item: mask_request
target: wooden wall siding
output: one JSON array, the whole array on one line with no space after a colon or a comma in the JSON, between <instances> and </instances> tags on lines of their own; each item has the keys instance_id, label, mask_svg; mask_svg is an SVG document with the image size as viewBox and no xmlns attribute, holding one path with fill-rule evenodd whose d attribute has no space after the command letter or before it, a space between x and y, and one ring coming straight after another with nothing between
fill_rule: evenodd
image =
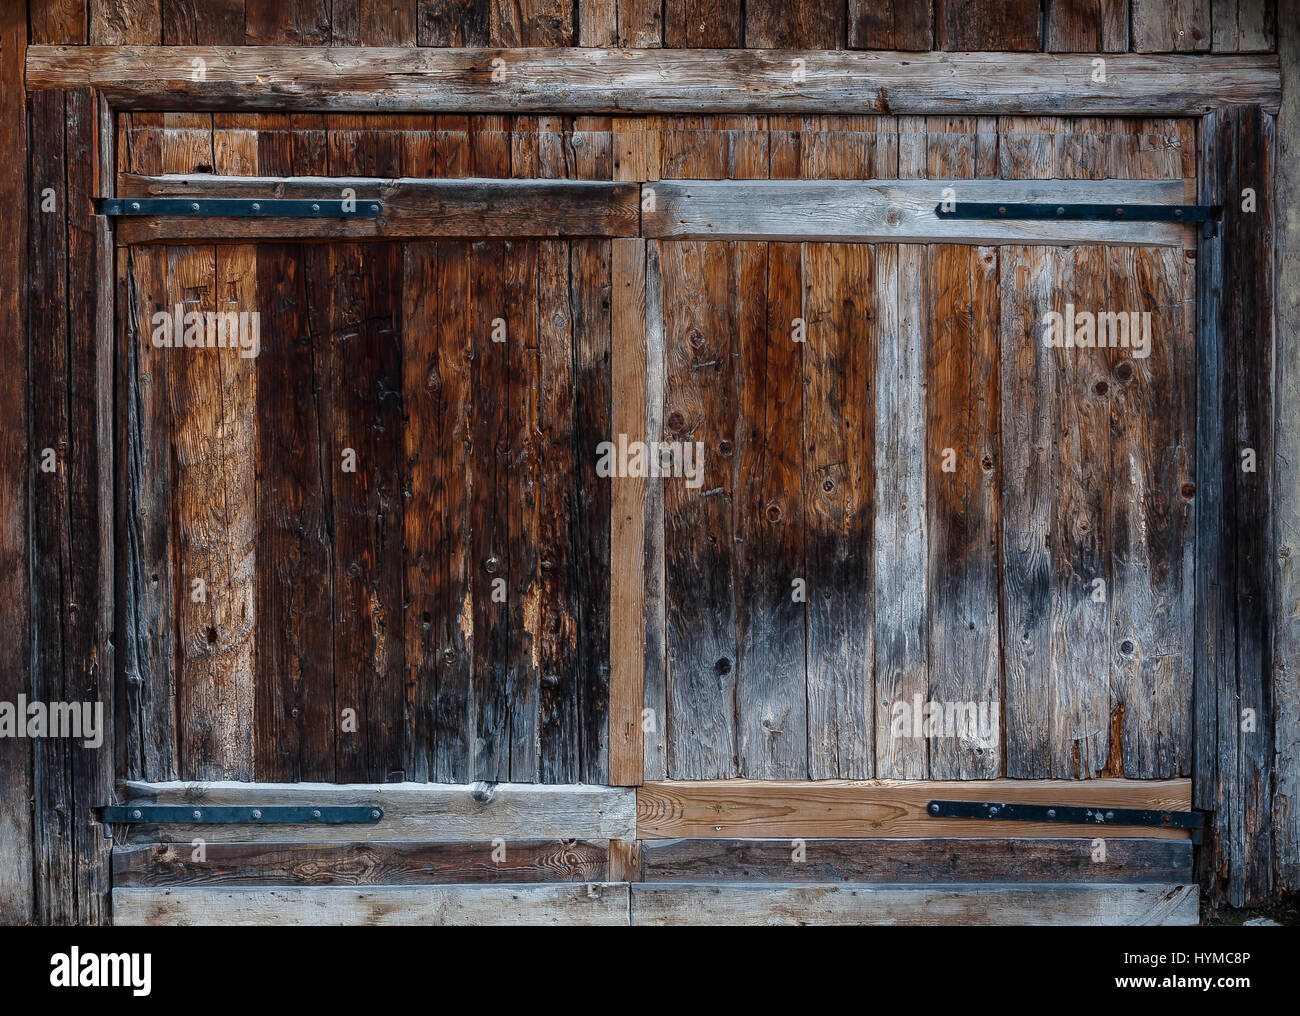
<instances>
[{"instance_id":1,"label":"wooden wall siding","mask_svg":"<svg viewBox=\"0 0 1300 1016\"><path fill-rule=\"evenodd\" d=\"M1276 0L1045 0L839 0L751 0L746 5L725 0L479 0L353 0L344 4L303 0L31 0L29 33L32 44L375 46L463 47L582 46L833 49L1106 52L1270 52L1276 48Z\"/></svg>"},{"instance_id":2,"label":"wooden wall siding","mask_svg":"<svg viewBox=\"0 0 1300 1016\"><path fill-rule=\"evenodd\" d=\"M604 782L607 764L609 486L595 476L594 448L609 429L610 242L541 242L133 247L124 250L132 308L132 497L143 509L133 532L133 582L144 595L133 622L130 776L274 780L527 780ZM121 169L132 172L534 176L607 179L613 174L610 122L606 119L133 114L123 117ZM261 309L263 353L254 361L213 349L167 361L150 345L150 315L176 301ZM356 709L358 733L340 732L344 709ZM496 318L506 319L507 343L490 339ZM189 597L195 578L206 580L206 603ZM178 609L177 645L164 622ZM504 604L492 598L497 579L507 583ZM357 471L342 468L350 448Z\"/></svg>"},{"instance_id":3,"label":"wooden wall siding","mask_svg":"<svg viewBox=\"0 0 1300 1016\"><path fill-rule=\"evenodd\" d=\"M1190 772L1193 469L1192 263L1181 250L789 244L674 242L658 243L667 377L662 404L664 439L705 442L705 480L698 490L664 480L667 629L665 770L668 778L921 778L1171 776ZM1196 174L1192 123L1105 119L657 117L664 177L940 177L1191 179ZM1153 353L1145 360L1124 349L1043 349L1040 323L1048 309L1110 309L1114 302L1153 312ZM917 697L986 706L1001 728L985 737L898 737L890 709ZM773 341L795 315L806 320L807 342L785 353ZM794 490L790 432L802 428L803 491ZM807 605L787 602L794 578L807 581ZM801 400L778 379L802 370ZM803 297L791 302L786 277L797 279ZM766 329L765 359L749 346ZM843 591L875 589L861 603Z\"/></svg>"}]
</instances>

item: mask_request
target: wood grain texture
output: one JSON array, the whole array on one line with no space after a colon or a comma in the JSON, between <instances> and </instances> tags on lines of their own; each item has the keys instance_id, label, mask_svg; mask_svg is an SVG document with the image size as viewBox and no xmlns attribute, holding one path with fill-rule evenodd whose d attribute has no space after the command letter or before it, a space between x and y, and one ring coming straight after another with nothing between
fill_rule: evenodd
<instances>
[{"instance_id":1,"label":"wood grain texture","mask_svg":"<svg viewBox=\"0 0 1300 1016\"><path fill-rule=\"evenodd\" d=\"M810 49L833 50L846 48L846 3L824 3L819 0L749 0L744 7L744 46L749 49Z\"/></svg>"},{"instance_id":2,"label":"wood grain texture","mask_svg":"<svg viewBox=\"0 0 1300 1016\"><path fill-rule=\"evenodd\" d=\"M511 840L503 848L490 842L260 843L209 843L201 860L187 843L165 843L116 847L113 856L113 883L116 888L155 887L203 887L233 885L378 886L476 883L586 882L604 880L608 854L606 843L581 840Z\"/></svg>"},{"instance_id":3,"label":"wood grain texture","mask_svg":"<svg viewBox=\"0 0 1300 1016\"><path fill-rule=\"evenodd\" d=\"M935 49L965 51L1037 51L1040 47L1040 5L1032 0L1007 0L1001 3L988 3L983 0L935 0Z\"/></svg>"},{"instance_id":4,"label":"wood grain texture","mask_svg":"<svg viewBox=\"0 0 1300 1016\"><path fill-rule=\"evenodd\" d=\"M1121 53L1129 50L1129 29L1130 7L1128 0L1051 0L1046 4L1043 31L1043 50L1052 52Z\"/></svg>"},{"instance_id":5,"label":"wood grain texture","mask_svg":"<svg viewBox=\"0 0 1300 1016\"><path fill-rule=\"evenodd\" d=\"M657 48L663 46L663 4L657 0L615 0L617 15L617 39L619 47L638 48Z\"/></svg>"},{"instance_id":6,"label":"wood grain texture","mask_svg":"<svg viewBox=\"0 0 1300 1016\"><path fill-rule=\"evenodd\" d=\"M642 842L640 880L648 882L814 882L960 883L964 882L1071 883L1192 882L1192 843L1184 841L1107 838L1102 839L1024 838L988 839L652 839Z\"/></svg>"},{"instance_id":7,"label":"wood grain texture","mask_svg":"<svg viewBox=\"0 0 1300 1016\"><path fill-rule=\"evenodd\" d=\"M238 46L244 42L244 12L245 0L160 0L162 13L163 43L167 46Z\"/></svg>"},{"instance_id":8,"label":"wood grain texture","mask_svg":"<svg viewBox=\"0 0 1300 1016\"><path fill-rule=\"evenodd\" d=\"M127 216L118 219L118 243L130 244L193 239L367 238L634 236L639 220L639 189L635 184L588 181L499 180L387 180L346 178L303 182L281 178L203 176L199 177L147 177L130 174L121 177L121 197L326 198L337 200L343 188L354 188L358 201L377 200L384 210L377 217L320 219L159 216Z\"/></svg>"},{"instance_id":9,"label":"wood grain texture","mask_svg":"<svg viewBox=\"0 0 1300 1016\"><path fill-rule=\"evenodd\" d=\"M1211 0L1132 0L1132 48L1135 53L1201 52L1210 50L1212 41L1211 20Z\"/></svg>"},{"instance_id":10,"label":"wood grain texture","mask_svg":"<svg viewBox=\"0 0 1300 1016\"><path fill-rule=\"evenodd\" d=\"M793 114L862 113L977 115L1046 114L1152 116L1200 115L1221 105L1256 101L1275 114L1281 97L1277 57L1264 55L1215 57L1117 54L1107 58L1108 87L1094 88L1090 55L975 53L908 54L806 51L819 70L802 83L792 81L790 62L804 51L626 50L549 48L502 51L504 82L493 82L472 49L246 47L234 50L182 47L31 47L27 51L26 82L30 89L89 85L100 88L117 109L200 108L227 110L269 110L476 113L688 113ZM192 81L194 58L206 60L206 80ZM725 46L725 32L709 36ZM860 86L865 75L875 87Z\"/></svg>"},{"instance_id":11,"label":"wood grain texture","mask_svg":"<svg viewBox=\"0 0 1300 1016\"><path fill-rule=\"evenodd\" d=\"M931 3L915 3L908 0L848 0L848 44L850 48L872 50L927 51L932 48L934 40L933 9Z\"/></svg>"},{"instance_id":12,"label":"wood grain texture","mask_svg":"<svg viewBox=\"0 0 1300 1016\"><path fill-rule=\"evenodd\" d=\"M1194 925L1199 919L1197 887L1190 885L1076 886L1027 887L992 884L947 887L923 886L847 885L743 886L679 885L661 884L634 884L631 888L632 924L653 926L676 925L744 926L788 925L997 926L1001 925L1038 926Z\"/></svg>"},{"instance_id":13,"label":"wood grain texture","mask_svg":"<svg viewBox=\"0 0 1300 1016\"><path fill-rule=\"evenodd\" d=\"M1278 0L1211 0L1212 48L1213 52L1269 52L1278 50L1279 22L1288 12L1279 10Z\"/></svg>"},{"instance_id":14,"label":"wood grain texture","mask_svg":"<svg viewBox=\"0 0 1300 1016\"><path fill-rule=\"evenodd\" d=\"M314 46L329 45L332 41L331 6L328 0L244 0L244 45L277 45Z\"/></svg>"},{"instance_id":15,"label":"wood grain texture","mask_svg":"<svg viewBox=\"0 0 1300 1016\"><path fill-rule=\"evenodd\" d=\"M666 779L668 774L667 645L665 527L665 494L662 478L653 478L648 482L645 515L646 536L644 550L645 618L644 677L644 779ZM650 240L646 247L646 409L645 432L650 440L664 432L665 389L664 309L661 245Z\"/></svg>"},{"instance_id":16,"label":"wood grain texture","mask_svg":"<svg viewBox=\"0 0 1300 1016\"><path fill-rule=\"evenodd\" d=\"M231 805L378 805L385 814L379 822L365 825L259 826L132 825L127 836L130 843L187 843L198 834L209 842L330 842L418 840L431 842L488 841L498 837L514 840L545 838L570 839L636 839L635 795L633 790L586 785L470 784L319 784L177 783L149 784L128 782L123 793L127 803Z\"/></svg>"},{"instance_id":17,"label":"wood grain texture","mask_svg":"<svg viewBox=\"0 0 1300 1016\"><path fill-rule=\"evenodd\" d=\"M1182 181L1076 180L955 180L951 170L923 183L887 180L824 181L782 180L746 182L744 186L721 180L682 181L662 180L655 185L655 207L642 215L644 235L661 238L807 240L836 238L848 242L1040 243L1045 244L1096 243L1184 247L1192 244L1191 227L1174 224L1084 221L944 219L935 214L946 187L952 187L955 202L1003 202L1078 201L1084 203L1182 204L1186 195Z\"/></svg>"},{"instance_id":18,"label":"wood grain texture","mask_svg":"<svg viewBox=\"0 0 1300 1016\"><path fill-rule=\"evenodd\" d=\"M813 783L744 780L648 783L637 789L637 833L641 839L744 837L885 837L966 836L981 837L1088 836L1090 826L963 819L929 818L924 807L932 799L1088 804L1168 810L1189 810L1191 786L1188 780L1134 781L1101 779L1085 781L1058 780L930 781L820 781ZM1152 827L1107 827L1114 836L1163 839L1188 839L1185 831Z\"/></svg>"},{"instance_id":19,"label":"wood grain texture","mask_svg":"<svg viewBox=\"0 0 1300 1016\"><path fill-rule=\"evenodd\" d=\"M161 5L159 0L89 0L88 8L89 28L89 43L97 45L122 45L126 44L159 45L162 41ZM68 43L78 41L67 37L58 39L46 38L39 41ZM62 5L85 10L87 5L81 1Z\"/></svg>"},{"instance_id":20,"label":"wood grain texture","mask_svg":"<svg viewBox=\"0 0 1300 1016\"><path fill-rule=\"evenodd\" d=\"M744 15L742 5L722 0L663 0L663 46L675 48L702 47L718 48L740 47L744 45Z\"/></svg>"},{"instance_id":21,"label":"wood grain texture","mask_svg":"<svg viewBox=\"0 0 1300 1016\"><path fill-rule=\"evenodd\" d=\"M565 926L580 925L625 926L628 922L627 886L594 882L580 885L483 885L380 887L357 889L342 887L304 887L216 889L125 888L113 890L115 922L121 926L150 925L408 926L415 925L462 926Z\"/></svg>"}]
</instances>

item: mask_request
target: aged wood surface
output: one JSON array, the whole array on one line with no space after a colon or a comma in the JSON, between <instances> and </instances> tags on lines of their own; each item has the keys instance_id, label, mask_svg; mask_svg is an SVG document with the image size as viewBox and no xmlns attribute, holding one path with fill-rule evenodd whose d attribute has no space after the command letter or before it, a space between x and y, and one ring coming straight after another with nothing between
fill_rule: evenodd
<instances>
[{"instance_id":1,"label":"aged wood surface","mask_svg":"<svg viewBox=\"0 0 1300 1016\"><path fill-rule=\"evenodd\" d=\"M589 785L475 784L363 784L175 783L151 784L127 782L124 794L127 803L234 805L379 805L385 816L376 824L292 826L130 825L129 840L134 843L161 842L187 843L197 834L209 842L332 842L404 840L449 841L555 838L566 839L636 839L634 790Z\"/></svg>"},{"instance_id":2,"label":"aged wood surface","mask_svg":"<svg viewBox=\"0 0 1300 1016\"><path fill-rule=\"evenodd\" d=\"M115 847L113 854L113 883L115 888L172 886L195 887L226 885L304 885L308 886L411 885L466 883L587 882L605 880L608 850L605 843L583 840L511 840L503 845L486 840L478 842L270 843L210 843L200 860L188 843L164 843Z\"/></svg>"},{"instance_id":3,"label":"aged wood surface","mask_svg":"<svg viewBox=\"0 0 1300 1016\"><path fill-rule=\"evenodd\" d=\"M639 188L634 184L576 180L390 180L337 178L316 181L267 177L189 176L153 177L123 174L118 192L121 197L324 198L338 200L344 188L352 188L359 204L375 198L384 210L375 218L333 218L124 216L117 219L117 242L124 244L201 239L366 238L635 236L639 221Z\"/></svg>"},{"instance_id":4,"label":"aged wood surface","mask_svg":"<svg viewBox=\"0 0 1300 1016\"><path fill-rule=\"evenodd\" d=\"M658 238L802 240L835 238L847 242L1041 243L1055 246L1072 243L1101 243L1152 246L1192 246L1191 227L1162 223L1124 223L1089 221L991 220L941 219L935 208L947 198L945 188L951 187L955 202L1035 202L1050 201L1129 204L1184 204L1185 192L1182 182L1049 180L1037 181L955 181L940 176L921 183L897 181L766 181L737 185L734 181L660 182L655 185L655 210L642 216L645 236Z\"/></svg>"},{"instance_id":5,"label":"aged wood surface","mask_svg":"<svg viewBox=\"0 0 1300 1016\"><path fill-rule=\"evenodd\" d=\"M849 47L855 49L871 49L913 51L927 51L933 48L934 35L932 5L928 3L911 3L906 0L849 0L848 11Z\"/></svg>"},{"instance_id":6,"label":"aged wood surface","mask_svg":"<svg viewBox=\"0 0 1300 1016\"><path fill-rule=\"evenodd\" d=\"M792 113L930 113L942 108L948 115L1049 114L1152 116L1199 115L1224 104L1254 102L1275 113L1280 99L1278 60L1271 56L1200 57L1117 54L1107 58L1108 85L1095 87L1091 56L1066 54L944 53L907 54L787 50L779 52L694 49L630 50L553 48L500 50L504 81L495 81L484 51L464 49L350 48L75 47L31 46L27 55L27 87L34 89L88 85L100 88L115 107L139 109L177 107L241 110L296 108L301 111L437 111L445 113ZM805 59L815 72L799 82L791 75L791 59ZM205 80L194 82L194 59L204 60ZM714 33L720 45L737 45Z\"/></svg>"},{"instance_id":7,"label":"aged wood surface","mask_svg":"<svg viewBox=\"0 0 1300 1016\"><path fill-rule=\"evenodd\" d=\"M1033 0L1009 0L997 5L965 0L935 0L936 49L957 51L1008 50L1034 51L1040 48L1040 5Z\"/></svg>"},{"instance_id":8,"label":"aged wood surface","mask_svg":"<svg viewBox=\"0 0 1300 1016\"><path fill-rule=\"evenodd\" d=\"M927 882L940 883L1013 881L1018 882L1184 883L1192 881L1192 844L1186 841L1115 838L1108 835L1104 838L904 839L651 839L642 842L640 882Z\"/></svg>"},{"instance_id":9,"label":"aged wood surface","mask_svg":"<svg viewBox=\"0 0 1300 1016\"><path fill-rule=\"evenodd\" d=\"M637 831L642 839L692 837L892 837L957 836L986 837L1081 836L1091 834L1088 826L964 819L937 819L926 816L925 805L934 799L1102 805L1163 810L1189 810L1191 788L1188 780L1138 781L1101 779L1084 781L1055 780L931 781L820 781L813 783L744 780L647 783L637 790ZM1161 839L1188 839L1185 831L1155 827L1128 827L1108 826L1109 835Z\"/></svg>"},{"instance_id":10,"label":"aged wood surface","mask_svg":"<svg viewBox=\"0 0 1300 1016\"><path fill-rule=\"evenodd\" d=\"M958 886L818 885L678 885L661 883L631 885L631 912L633 925L703 925L750 926L773 925L918 925L1043 926L1195 925L1198 921L1198 892L1194 884L1035 886L992 884Z\"/></svg>"},{"instance_id":11,"label":"aged wood surface","mask_svg":"<svg viewBox=\"0 0 1300 1016\"><path fill-rule=\"evenodd\" d=\"M592 882L574 885L513 884L374 887L355 889L341 886L213 889L125 888L113 890L114 923L122 926L149 925L407 926L411 925L624 926L628 923L628 889L626 885Z\"/></svg>"}]
</instances>

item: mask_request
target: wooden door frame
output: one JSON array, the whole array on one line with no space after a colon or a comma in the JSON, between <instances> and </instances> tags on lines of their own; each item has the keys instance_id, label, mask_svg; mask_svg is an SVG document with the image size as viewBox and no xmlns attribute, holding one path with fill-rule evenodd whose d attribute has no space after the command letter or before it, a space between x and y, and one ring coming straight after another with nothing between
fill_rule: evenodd
<instances>
[{"instance_id":1,"label":"wooden door frame","mask_svg":"<svg viewBox=\"0 0 1300 1016\"><path fill-rule=\"evenodd\" d=\"M120 693L109 632L121 632L121 587L114 555L128 531L113 498L126 449L106 439L124 392L114 384L115 313L120 313L108 224L93 214L91 199L111 195L115 178L115 114L135 109L520 113L867 113L1182 116L1201 117L1201 180L1218 160L1253 160L1272 151L1267 125L1286 100L1287 116L1277 141L1286 149L1299 128L1295 96L1283 95L1279 57L1010 54L882 54L830 51L426 50L326 50L265 48L32 46L27 49L25 90L30 112L30 195L39 195L46 175L62 170L68 183L59 221L67 238L65 279L83 281L90 300L69 302L82 334L49 335L39 330L41 293L57 292L63 265L38 238L51 224L31 213L29 345L33 365L59 361L51 343L66 343L65 375L86 385L75 394L94 412L71 421L63 439L92 451L91 459L67 465L65 487L47 506L50 516L77 510L101 535L100 546L55 560L33 553L34 627L42 595L77 589L75 604L54 620L63 644L62 680L83 698L104 701L108 717ZM1238 904L1265 898L1273 888L1274 854L1294 879L1300 847L1300 809L1283 807L1275 830L1266 787L1298 783L1294 771L1275 772L1274 746L1229 737L1233 697L1243 689L1257 690L1262 708L1300 696L1293 672L1270 666L1277 604L1257 603L1263 638L1258 669L1246 675L1200 622L1204 609L1218 632L1235 625L1243 577L1255 602L1296 577L1270 565L1274 546L1270 528L1241 534L1242 520L1202 500L1198 524L1195 806L1216 813L1202 871L1208 886ZM633 787L642 783L644 654L644 571L643 542L648 488L627 484L613 499L611 619L610 784ZM1205 366L1217 362L1228 377L1268 350L1270 344L1224 343L1224 324L1265 305L1276 310L1275 332L1287 345L1288 369L1300 350L1300 302L1272 302L1273 270L1253 280L1264 303L1244 306L1198 278L1198 348L1207 353L1198 377L1198 483L1238 450L1232 427L1223 424L1222 390ZM616 289L611 375L638 395L616 400L610 427L632 434L644 431L646 350L643 332L618 326L663 297L646 279L644 238L615 240L614 264L628 275ZM108 843L99 831L79 843L67 899L44 904L45 918L98 922L106 912ZM113 766L126 744L75 761L75 817L80 829L98 831L93 809L113 798ZM1218 585L1200 567L1202 545L1234 547L1260 567ZM1256 245L1263 260L1273 257L1266 217L1247 235L1202 241L1199 273L1233 240ZM616 179L643 179L648 156L629 130ZM1270 412L1247 405L1241 425L1261 431L1262 458L1271 461ZM1258 129L1244 141L1221 128L1243 116L1226 106L1256 105ZM1277 715L1260 721L1279 724L1278 753L1300 743L1300 720ZM1300 423L1278 417L1277 447L1293 449L1300 440ZM1300 227L1272 213L1287 251L1300 251ZM34 499L33 536L44 520L38 474L28 466ZM57 106L65 111L63 132L46 130L37 118ZM54 865L57 844L42 859L38 828L33 869ZM1283 59L1292 67L1299 44L1281 31ZM1110 86L1093 88L1094 60L1104 60ZM87 177L71 164L73 153L95 154ZM32 411L39 411L44 378L32 372ZM790 71L800 59L811 74L796 86ZM1272 462L1265 461L1262 496L1272 490ZM30 448L38 445L42 421L32 416ZM1277 270L1293 280L1296 269L1279 257ZM62 135L59 153L38 143ZM1290 648L1300 640L1293 624L1286 629ZM492 80L498 59L507 84Z\"/></svg>"}]
</instances>

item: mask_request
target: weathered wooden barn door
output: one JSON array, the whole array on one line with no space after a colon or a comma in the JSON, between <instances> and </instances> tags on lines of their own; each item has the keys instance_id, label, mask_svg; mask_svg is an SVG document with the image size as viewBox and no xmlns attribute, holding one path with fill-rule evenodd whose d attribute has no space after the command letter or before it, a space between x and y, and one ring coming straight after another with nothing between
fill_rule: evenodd
<instances>
[{"instance_id":1,"label":"weathered wooden barn door","mask_svg":"<svg viewBox=\"0 0 1300 1016\"><path fill-rule=\"evenodd\" d=\"M1053 241L1028 222L995 245L825 242L865 231L827 192L802 200L757 180L927 180L933 206L964 179L1044 180L1042 201L1067 201L1072 180L1165 180L1181 202L1195 194L1195 125L1191 122L1108 119L842 117L665 119L660 134L661 178L732 179L726 187L658 186L658 208L645 214L653 292L661 293L662 375L651 374L651 433L667 442L701 443L702 481L667 478L647 520L648 638L645 780L757 780L1180 777L1190 774L1195 400L1194 235L1189 228ZM1074 338L1052 348L1041 341L1051 313Z\"/></svg>"}]
</instances>

